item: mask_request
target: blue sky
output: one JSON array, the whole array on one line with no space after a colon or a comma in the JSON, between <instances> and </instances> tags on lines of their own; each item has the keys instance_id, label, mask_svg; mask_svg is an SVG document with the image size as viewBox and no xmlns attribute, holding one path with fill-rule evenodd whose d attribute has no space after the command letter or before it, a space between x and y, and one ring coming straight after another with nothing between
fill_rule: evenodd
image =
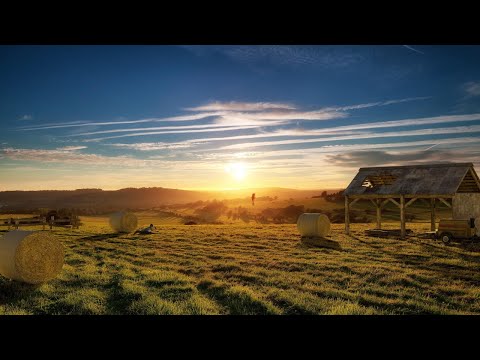
<instances>
[{"instance_id":1,"label":"blue sky","mask_svg":"<svg viewBox=\"0 0 480 360\"><path fill-rule=\"evenodd\" d=\"M157 186L190 189L219 189L274 186L300 188L339 188L347 186L359 167L453 161L471 161L480 167L480 46L398 45L366 46L234 46L0 46L0 167L0 190L101 188L110 189Z\"/></svg>"}]
</instances>

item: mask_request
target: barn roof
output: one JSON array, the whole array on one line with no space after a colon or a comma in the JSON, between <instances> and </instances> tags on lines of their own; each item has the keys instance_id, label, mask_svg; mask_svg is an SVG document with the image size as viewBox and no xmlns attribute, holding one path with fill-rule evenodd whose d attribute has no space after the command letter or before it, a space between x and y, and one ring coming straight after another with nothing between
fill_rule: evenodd
<instances>
[{"instance_id":1,"label":"barn roof","mask_svg":"<svg viewBox=\"0 0 480 360\"><path fill-rule=\"evenodd\" d=\"M452 195L458 192L480 192L480 184L478 176L473 168L473 163L448 163L446 164L437 164L402 166L376 167L369 167L361 168L350 184L343 193L348 196L375 195Z\"/></svg>"}]
</instances>

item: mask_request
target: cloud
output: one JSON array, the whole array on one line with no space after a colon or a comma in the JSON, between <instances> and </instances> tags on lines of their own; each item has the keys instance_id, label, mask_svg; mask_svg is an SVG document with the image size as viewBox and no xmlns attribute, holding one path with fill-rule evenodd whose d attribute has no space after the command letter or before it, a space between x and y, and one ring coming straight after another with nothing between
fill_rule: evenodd
<instances>
[{"instance_id":1,"label":"cloud","mask_svg":"<svg viewBox=\"0 0 480 360\"><path fill-rule=\"evenodd\" d=\"M423 147L435 144L452 147L457 144L461 146L468 144L478 144L479 138L477 137L461 137L457 138L433 139L426 140L386 143L380 143L374 144L370 143L358 144L346 144L326 145L305 149L272 150L264 151L259 150L247 152L249 158L263 159L269 157L300 156L310 156L315 157L319 154L332 153L339 153L343 152L390 148L392 149L408 147L408 148ZM203 152L198 154L198 158L216 158L227 157L233 154L225 151L223 152ZM210 151L215 151L211 149Z\"/></svg>"},{"instance_id":2,"label":"cloud","mask_svg":"<svg viewBox=\"0 0 480 360\"><path fill-rule=\"evenodd\" d=\"M135 169L142 168L154 168L184 170L205 169L220 167L221 165L215 165L201 161L165 161L153 159L142 159L124 155L118 156L107 156L96 154L88 154L75 151L77 150L53 149L37 149L15 148L6 148L0 149L0 156L4 156L6 159L18 161L29 161L43 163L56 163L77 166L85 165L88 169L93 166L100 166L102 170L109 168L113 168L121 170L125 168L131 168Z\"/></svg>"},{"instance_id":3,"label":"cloud","mask_svg":"<svg viewBox=\"0 0 480 360\"><path fill-rule=\"evenodd\" d=\"M343 111L350 110L354 110L359 109L368 108L376 106L383 106L401 103L413 101L432 99L431 95L426 97L413 97L401 99L389 100L390 101L377 102L362 104L348 106L340 107L327 108L324 110L331 110L329 109Z\"/></svg>"},{"instance_id":4,"label":"cloud","mask_svg":"<svg viewBox=\"0 0 480 360\"><path fill-rule=\"evenodd\" d=\"M408 45L402 45L406 48L417 53L424 54L425 54L425 53Z\"/></svg>"},{"instance_id":5,"label":"cloud","mask_svg":"<svg viewBox=\"0 0 480 360\"><path fill-rule=\"evenodd\" d=\"M278 130L271 132L267 132L255 134L205 138L200 138L174 143L178 145L185 144L185 147L192 147L196 145L214 142L219 142L261 138L286 137L312 136L325 135L357 135L368 134L364 131L358 130L369 130L377 128L386 128L406 126L418 126L442 123L464 122L471 121L480 120L480 114L471 114L467 115L439 116L438 117L420 118L368 123L335 127L320 129L313 129L309 130L299 129ZM119 147L130 148L135 148L136 144L119 144ZM156 145L151 145L152 151ZM116 146L116 144L108 144L112 146ZM146 146L148 149L150 146Z\"/></svg>"},{"instance_id":6,"label":"cloud","mask_svg":"<svg viewBox=\"0 0 480 360\"><path fill-rule=\"evenodd\" d=\"M156 131L140 132L129 134L120 135L103 137L83 140L85 142L96 142L107 139L123 138L128 137L147 136L151 135L164 134L169 134L192 133L214 132L221 131L227 131L242 130L249 129L258 128L258 126L232 126L228 127L218 127L205 129L195 130L166 131Z\"/></svg>"},{"instance_id":7,"label":"cloud","mask_svg":"<svg viewBox=\"0 0 480 360\"><path fill-rule=\"evenodd\" d=\"M184 110L193 111L257 111L275 109L285 109L289 110L296 109L296 107L292 105L288 104L278 103L258 102L254 103L248 102L237 102L233 101L229 102L212 102L202 106L187 108Z\"/></svg>"},{"instance_id":8,"label":"cloud","mask_svg":"<svg viewBox=\"0 0 480 360\"><path fill-rule=\"evenodd\" d=\"M434 135L444 134L469 133L480 132L480 125L475 125L473 126L465 126L441 128L425 129L392 132L372 133L372 132L350 135L325 137L313 139L294 139L276 141L260 142L252 142L229 145L220 148L221 150L234 149L240 149L257 147L299 144L334 141L345 140L368 139L373 138L400 137Z\"/></svg>"},{"instance_id":9,"label":"cloud","mask_svg":"<svg viewBox=\"0 0 480 360\"><path fill-rule=\"evenodd\" d=\"M468 82L463 85L463 89L466 94L467 97L469 98L473 97L480 96L480 81L476 82L472 81L470 82Z\"/></svg>"},{"instance_id":10,"label":"cloud","mask_svg":"<svg viewBox=\"0 0 480 360\"><path fill-rule=\"evenodd\" d=\"M114 144L107 144L110 146L141 151L169 150L189 148L198 144L198 142L188 142L176 143L154 142L148 143L142 143L124 144L120 143Z\"/></svg>"},{"instance_id":11,"label":"cloud","mask_svg":"<svg viewBox=\"0 0 480 360\"><path fill-rule=\"evenodd\" d=\"M184 48L189 50L199 56L207 56L211 54L221 54L237 62L248 65L265 68L272 65L277 66L318 66L326 68L340 68L349 66L362 61L366 58L362 47L322 46L298 45L226 45L221 46L184 46Z\"/></svg>"},{"instance_id":12,"label":"cloud","mask_svg":"<svg viewBox=\"0 0 480 360\"><path fill-rule=\"evenodd\" d=\"M135 120L114 121L100 122L71 122L54 124L50 124L45 126L29 127L20 127L16 129L19 130L27 131L31 130L40 130L60 128L80 127L93 126L106 126L115 125L132 124L154 122L166 122L189 121L200 120L215 116L219 116L225 113L223 112L216 112L210 113L206 112L204 113L194 114L177 116L161 118L150 118Z\"/></svg>"},{"instance_id":13,"label":"cloud","mask_svg":"<svg viewBox=\"0 0 480 360\"><path fill-rule=\"evenodd\" d=\"M68 146L64 147L58 148L55 150L62 151L75 151L85 149L88 147L86 146Z\"/></svg>"},{"instance_id":14,"label":"cloud","mask_svg":"<svg viewBox=\"0 0 480 360\"><path fill-rule=\"evenodd\" d=\"M22 116L18 119L21 120L31 120L34 118L32 117L34 116L30 115L27 114Z\"/></svg>"},{"instance_id":15,"label":"cloud","mask_svg":"<svg viewBox=\"0 0 480 360\"><path fill-rule=\"evenodd\" d=\"M67 136L82 136L104 134L117 133L128 132L151 131L168 130L172 130L173 133L177 133L173 130L181 131L185 130L202 129L208 129L223 128L228 127L228 125L220 124L205 124L203 125L174 126L150 127L137 128L117 129L106 130L87 132L72 134ZM185 131L186 134L191 131ZM195 130L191 132L196 132ZM168 131L164 133L169 133Z\"/></svg>"},{"instance_id":16,"label":"cloud","mask_svg":"<svg viewBox=\"0 0 480 360\"><path fill-rule=\"evenodd\" d=\"M436 163L477 161L480 151L466 156L465 151L451 150L445 150L441 151L431 150L415 151L391 152L379 150L373 151L358 151L339 154L330 154L326 156L327 161L332 164L339 166L352 167L383 166L398 166L408 164Z\"/></svg>"},{"instance_id":17,"label":"cloud","mask_svg":"<svg viewBox=\"0 0 480 360\"><path fill-rule=\"evenodd\" d=\"M34 161L45 163L65 163L74 164L97 165L126 165L132 161L132 157L124 156L112 157L93 154L80 153L76 151L77 149L61 148L52 150L50 149L36 149L14 148L10 147L1 149L5 157L11 160Z\"/></svg>"},{"instance_id":18,"label":"cloud","mask_svg":"<svg viewBox=\"0 0 480 360\"><path fill-rule=\"evenodd\" d=\"M386 101L352 105L351 106L322 108L313 110L299 110L294 105L283 103L257 102L213 102L197 107L187 109L191 111L199 111L199 113L160 118L150 118L135 120L109 121L103 122L75 122L51 124L45 126L25 127L16 128L20 131L28 131L78 127L107 126L117 126L129 124L139 124L151 122L170 122L191 121L213 119L213 124L189 125L188 129L227 126L274 126L286 124L295 121L307 121L328 120L349 117L345 110L354 110L377 106L382 106L404 102L428 99L430 97L410 97L412 98L396 99ZM146 130L182 130L181 126L170 126L168 127L130 128L113 129L95 132L79 132L69 135L74 136L82 136L105 133L128 132L140 131L147 136Z\"/></svg>"}]
</instances>

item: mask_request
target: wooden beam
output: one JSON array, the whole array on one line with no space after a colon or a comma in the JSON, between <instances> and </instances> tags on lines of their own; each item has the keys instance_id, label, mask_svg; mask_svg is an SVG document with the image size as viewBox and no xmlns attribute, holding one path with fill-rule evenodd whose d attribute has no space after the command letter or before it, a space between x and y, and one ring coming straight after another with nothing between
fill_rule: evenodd
<instances>
[{"instance_id":1,"label":"wooden beam","mask_svg":"<svg viewBox=\"0 0 480 360\"><path fill-rule=\"evenodd\" d=\"M436 230L436 226L435 217L436 217L435 210L435 198L431 199L431 231L435 231Z\"/></svg>"},{"instance_id":2,"label":"wooden beam","mask_svg":"<svg viewBox=\"0 0 480 360\"><path fill-rule=\"evenodd\" d=\"M397 201L392 198L387 199L399 207L401 207L401 206ZM402 198L404 199L404 197L402 194L401 197Z\"/></svg>"},{"instance_id":3,"label":"wooden beam","mask_svg":"<svg viewBox=\"0 0 480 360\"><path fill-rule=\"evenodd\" d=\"M405 199L404 195L401 195L400 200L400 212L401 230L401 239L404 239L406 234L405 213Z\"/></svg>"},{"instance_id":4,"label":"wooden beam","mask_svg":"<svg viewBox=\"0 0 480 360\"><path fill-rule=\"evenodd\" d=\"M350 204L350 207L354 204L360 200L362 199L359 198L354 199Z\"/></svg>"},{"instance_id":5,"label":"wooden beam","mask_svg":"<svg viewBox=\"0 0 480 360\"><path fill-rule=\"evenodd\" d=\"M419 198L413 198L405 204L405 208L406 208L418 199Z\"/></svg>"},{"instance_id":6,"label":"wooden beam","mask_svg":"<svg viewBox=\"0 0 480 360\"><path fill-rule=\"evenodd\" d=\"M350 234L350 230L349 211L349 197L347 196L345 196L345 234L349 235Z\"/></svg>"},{"instance_id":7,"label":"wooden beam","mask_svg":"<svg viewBox=\"0 0 480 360\"><path fill-rule=\"evenodd\" d=\"M453 206L442 198L440 198L438 199L450 208Z\"/></svg>"},{"instance_id":8,"label":"wooden beam","mask_svg":"<svg viewBox=\"0 0 480 360\"><path fill-rule=\"evenodd\" d=\"M389 199L384 200L382 203L381 201L380 208L383 208L389 201ZM379 198L378 200L380 200Z\"/></svg>"},{"instance_id":9,"label":"wooden beam","mask_svg":"<svg viewBox=\"0 0 480 360\"><path fill-rule=\"evenodd\" d=\"M378 200L369 199L371 203L375 206L377 206L378 202Z\"/></svg>"},{"instance_id":10,"label":"wooden beam","mask_svg":"<svg viewBox=\"0 0 480 360\"><path fill-rule=\"evenodd\" d=\"M376 215L377 225L377 229L381 229L381 200L379 199L377 199L376 204Z\"/></svg>"},{"instance_id":11,"label":"wooden beam","mask_svg":"<svg viewBox=\"0 0 480 360\"><path fill-rule=\"evenodd\" d=\"M470 168L470 173L475 181L478 187L479 189L480 187L480 180L477 175L475 171L474 172L473 168Z\"/></svg>"}]
</instances>

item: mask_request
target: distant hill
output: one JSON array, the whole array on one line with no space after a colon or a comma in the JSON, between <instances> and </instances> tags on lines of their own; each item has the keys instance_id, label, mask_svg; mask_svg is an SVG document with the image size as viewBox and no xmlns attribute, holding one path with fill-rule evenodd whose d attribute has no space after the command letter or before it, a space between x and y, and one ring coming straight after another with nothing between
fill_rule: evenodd
<instances>
[{"instance_id":1,"label":"distant hill","mask_svg":"<svg viewBox=\"0 0 480 360\"><path fill-rule=\"evenodd\" d=\"M0 211L4 213L11 211L28 210L40 208L68 208L95 209L101 211L108 211L126 209L146 209L164 205L189 203L201 200L245 198L255 192L257 197L270 196L284 199L293 198L304 198L319 195L322 190L300 190L280 188L248 189L213 192L203 191L195 191L154 187L152 188L128 188L117 190L87 189L69 190L14 191L6 191L0 192Z\"/></svg>"}]
</instances>

